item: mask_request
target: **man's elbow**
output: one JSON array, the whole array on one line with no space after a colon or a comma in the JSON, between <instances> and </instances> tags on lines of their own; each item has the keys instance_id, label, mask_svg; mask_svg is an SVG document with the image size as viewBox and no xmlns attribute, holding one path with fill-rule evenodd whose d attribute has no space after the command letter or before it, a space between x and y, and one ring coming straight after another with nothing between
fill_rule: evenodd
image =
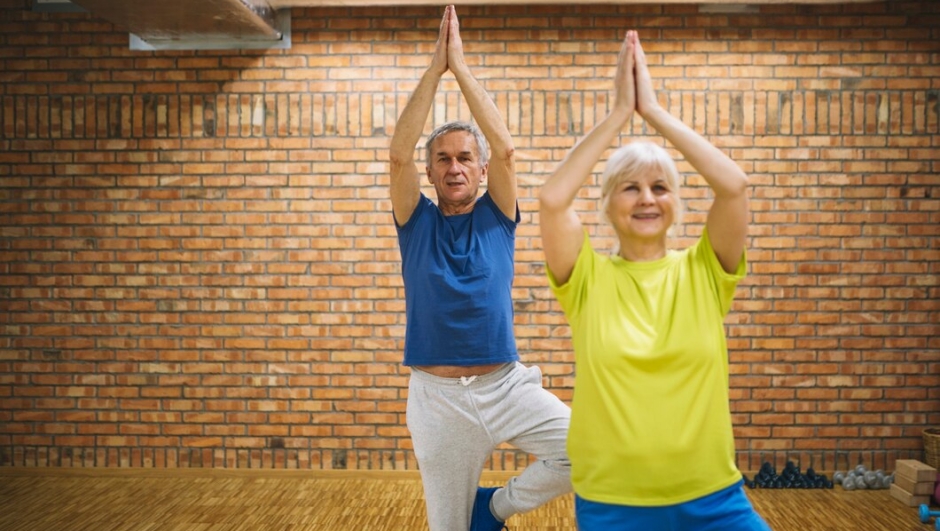
<instances>
[{"instance_id":1,"label":"man's elbow","mask_svg":"<svg viewBox=\"0 0 940 531\"><path fill-rule=\"evenodd\" d=\"M401 168L409 164L414 163L414 159L413 154L408 153L403 150L391 148L389 152L389 162L392 169Z\"/></svg>"},{"instance_id":2,"label":"man's elbow","mask_svg":"<svg viewBox=\"0 0 940 531\"><path fill-rule=\"evenodd\" d=\"M513 146L510 144L506 146L498 149L494 149L490 157L492 159L504 161L510 161L510 162L514 160L515 150Z\"/></svg>"}]
</instances>

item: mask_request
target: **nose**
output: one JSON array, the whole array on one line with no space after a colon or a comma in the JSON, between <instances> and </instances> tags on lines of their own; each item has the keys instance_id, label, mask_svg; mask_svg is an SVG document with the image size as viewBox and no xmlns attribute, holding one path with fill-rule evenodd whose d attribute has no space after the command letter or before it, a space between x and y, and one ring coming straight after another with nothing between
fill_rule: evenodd
<instances>
[{"instance_id":1,"label":"nose","mask_svg":"<svg viewBox=\"0 0 940 531\"><path fill-rule=\"evenodd\" d=\"M460 166L459 161L455 158L449 159L449 164L446 172L453 174L454 173L460 173Z\"/></svg>"},{"instance_id":2,"label":"nose","mask_svg":"<svg viewBox=\"0 0 940 531\"><path fill-rule=\"evenodd\" d=\"M651 204L655 202L653 193L650 187L642 187L639 194L638 201L642 204Z\"/></svg>"}]
</instances>

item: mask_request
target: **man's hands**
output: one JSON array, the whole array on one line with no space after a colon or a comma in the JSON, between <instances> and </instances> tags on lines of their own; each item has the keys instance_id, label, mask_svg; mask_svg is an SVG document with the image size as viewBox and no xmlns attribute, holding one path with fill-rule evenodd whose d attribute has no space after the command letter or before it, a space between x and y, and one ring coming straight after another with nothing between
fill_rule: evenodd
<instances>
[{"instance_id":1,"label":"man's hands","mask_svg":"<svg viewBox=\"0 0 940 531\"><path fill-rule=\"evenodd\" d=\"M441 23L435 52L429 70L438 75L442 75L447 71L465 68L462 40L459 33L459 23L454 5L447 5Z\"/></svg>"},{"instance_id":2,"label":"man's hands","mask_svg":"<svg viewBox=\"0 0 940 531\"><path fill-rule=\"evenodd\" d=\"M429 69L439 76L444 74L448 69L448 41L450 22L450 17L453 10L452 6L447 6L440 25L439 36L437 42L435 51Z\"/></svg>"},{"instance_id":3,"label":"man's hands","mask_svg":"<svg viewBox=\"0 0 940 531\"><path fill-rule=\"evenodd\" d=\"M451 70L461 69L466 67L464 56L462 40L459 31L459 23L454 5L451 5L446 8L449 15L448 47L447 49L448 65Z\"/></svg>"}]
</instances>

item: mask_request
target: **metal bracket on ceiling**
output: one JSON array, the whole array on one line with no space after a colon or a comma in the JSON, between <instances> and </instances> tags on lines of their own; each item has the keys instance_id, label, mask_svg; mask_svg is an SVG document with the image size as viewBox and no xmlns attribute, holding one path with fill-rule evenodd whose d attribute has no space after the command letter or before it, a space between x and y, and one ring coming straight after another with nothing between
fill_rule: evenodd
<instances>
[{"instance_id":1,"label":"metal bracket on ceiling","mask_svg":"<svg viewBox=\"0 0 940 531\"><path fill-rule=\"evenodd\" d=\"M31 11L36 12L84 12L87 10L67 0L32 0Z\"/></svg>"},{"instance_id":2,"label":"metal bracket on ceiling","mask_svg":"<svg viewBox=\"0 0 940 531\"><path fill-rule=\"evenodd\" d=\"M698 9L699 13L710 14L752 14L759 13L760 11L759 7L755 5L738 3L734 4L699 4Z\"/></svg>"},{"instance_id":3,"label":"metal bracket on ceiling","mask_svg":"<svg viewBox=\"0 0 940 531\"><path fill-rule=\"evenodd\" d=\"M129 49L144 51L167 50L286 49L291 47L291 16L290 7L275 11L266 0L202 0L198 3L192 3L188 0L161 0L155 4L152 0L31 0L31 10L35 12L83 12L129 29Z\"/></svg>"},{"instance_id":4,"label":"metal bracket on ceiling","mask_svg":"<svg viewBox=\"0 0 940 531\"><path fill-rule=\"evenodd\" d=\"M202 35L196 34L163 38L149 36L145 38L133 33L129 33L130 37L129 49L140 51L173 50L221 50L244 49L289 49L291 45L291 12L290 7L274 12L274 27L280 35L279 39L275 40L218 35Z\"/></svg>"}]
</instances>

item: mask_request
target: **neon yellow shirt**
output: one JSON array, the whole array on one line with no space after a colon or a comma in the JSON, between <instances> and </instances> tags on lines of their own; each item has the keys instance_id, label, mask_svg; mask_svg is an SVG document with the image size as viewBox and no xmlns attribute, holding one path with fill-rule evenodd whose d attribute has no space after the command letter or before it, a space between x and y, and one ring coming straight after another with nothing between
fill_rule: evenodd
<instances>
[{"instance_id":1,"label":"neon yellow shirt","mask_svg":"<svg viewBox=\"0 0 940 531\"><path fill-rule=\"evenodd\" d=\"M587 234L569 281L560 287L549 271L549 280L570 324L576 363L576 377L567 447L572 465L572 480L575 492L584 499L604 503L638 506L662 506L686 502L728 487L742 478L736 466L728 391L728 357L723 321L729 310L737 283L744 277L746 261L743 255L734 275L724 272L705 233L695 245L683 251L670 251L664 258L649 262L635 262L600 254L592 250Z\"/></svg>"}]
</instances>

